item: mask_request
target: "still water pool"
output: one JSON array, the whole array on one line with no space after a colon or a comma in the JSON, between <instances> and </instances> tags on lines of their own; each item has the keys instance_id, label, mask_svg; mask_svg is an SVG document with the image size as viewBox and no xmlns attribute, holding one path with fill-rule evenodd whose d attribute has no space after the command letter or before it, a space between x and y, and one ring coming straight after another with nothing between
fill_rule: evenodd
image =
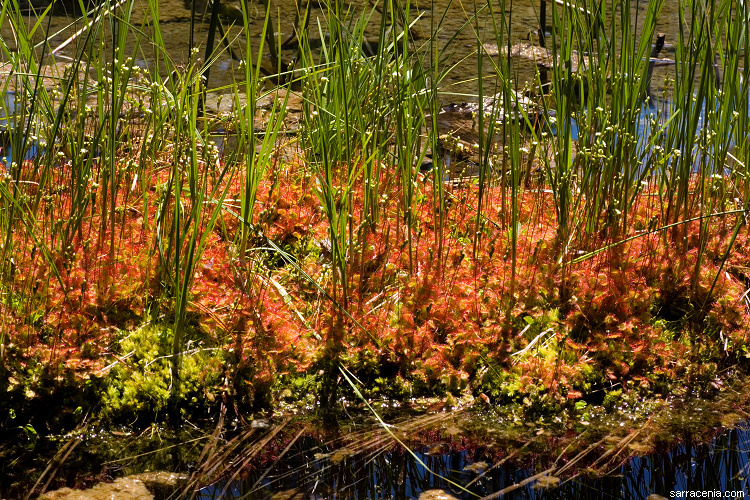
<instances>
[{"instance_id":1,"label":"still water pool","mask_svg":"<svg viewBox=\"0 0 750 500\"><path fill-rule=\"evenodd\" d=\"M750 493L750 427L744 396L724 394L717 398L648 402L581 417L530 420L511 418L492 409L421 412L380 409L385 426L363 413L355 419L343 414L338 421L326 423L309 415L233 422L203 430L189 425L177 432L154 428L138 431L88 431L55 440L46 438L5 465L0 482L0 498L20 498L29 491L29 479L37 480L37 493L45 483L47 492L65 486L86 487L124 477L141 479L161 498L290 500L335 499L494 499L618 499L703 498L743 498ZM148 470L178 480L157 491L143 477Z\"/></svg>"},{"instance_id":2,"label":"still water pool","mask_svg":"<svg viewBox=\"0 0 750 500\"><path fill-rule=\"evenodd\" d=\"M198 498L317 499L331 498L374 499L440 498L575 499L636 499L679 498L702 495L706 498L743 498L750 493L750 427L744 424L718 434L710 443L698 444L684 441L658 453L612 460L603 447L593 447L579 464L566 469L573 459L553 461L538 455L525 463L505 460L485 446L458 438L443 444L443 449L434 450L435 445L418 448L410 453L401 448L379 448L360 453L352 451L322 453L320 441L300 440L280 459L267 468L262 468L230 483L222 482L203 488ZM589 476L593 468L583 467L587 463L596 467L608 462L612 465L605 477ZM504 450L506 460L513 450ZM438 496L434 490L441 490L444 496Z\"/></svg>"}]
</instances>

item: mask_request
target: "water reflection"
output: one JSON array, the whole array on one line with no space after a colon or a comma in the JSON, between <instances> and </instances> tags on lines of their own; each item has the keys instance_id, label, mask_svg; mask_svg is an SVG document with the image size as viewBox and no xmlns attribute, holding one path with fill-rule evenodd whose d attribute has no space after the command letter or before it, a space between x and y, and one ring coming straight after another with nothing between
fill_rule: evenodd
<instances>
[{"instance_id":1,"label":"water reflection","mask_svg":"<svg viewBox=\"0 0 750 500\"><path fill-rule=\"evenodd\" d=\"M556 486L554 480L528 480L551 466L540 456L523 465L507 463L499 466L490 465L497 462L486 447L455 442L447 452L435 454L435 447L418 448L413 454L399 447L375 449L338 456L312 438L299 439L289 451L269 468L259 468L242 479L228 483L218 483L201 490L199 498L308 499L340 498L355 499L419 498L426 491L439 490L461 499L496 497L501 490L508 490L501 498L516 499L602 499L611 498L646 499L653 495L669 498L678 498L706 491L707 498L726 497L740 498L749 493L748 474L750 470L750 427L746 424L720 434L708 444L693 445L688 438L667 452L632 458L623 465L616 466L603 478L588 478L586 468L575 469ZM564 461L552 465L564 468ZM603 450L595 450L594 454L604 454Z\"/></svg>"},{"instance_id":2,"label":"water reflection","mask_svg":"<svg viewBox=\"0 0 750 500\"><path fill-rule=\"evenodd\" d=\"M748 474L750 470L750 428L746 424L720 435L708 444L692 445L689 441L678 445L669 453L633 458L628 466L623 469L622 491L629 498L645 498L650 491L672 498L686 497L688 492L694 491L721 492L723 496L732 496L732 492L737 492L734 497L745 497L749 492Z\"/></svg>"}]
</instances>

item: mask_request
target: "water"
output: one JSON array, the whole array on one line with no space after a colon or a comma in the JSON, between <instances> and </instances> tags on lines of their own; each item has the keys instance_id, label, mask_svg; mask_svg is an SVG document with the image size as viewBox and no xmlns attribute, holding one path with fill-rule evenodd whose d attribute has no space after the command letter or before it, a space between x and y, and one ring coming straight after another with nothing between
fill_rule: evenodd
<instances>
[{"instance_id":1,"label":"water","mask_svg":"<svg viewBox=\"0 0 750 500\"><path fill-rule=\"evenodd\" d=\"M15 92L8 91L2 95L3 101L0 107L0 163L8 169L14 160L12 148L11 139L14 129L19 130L16 126L17 119L16 118L21 111L20 106L17 101L17 96ZM31 160L43 151L35 141L27 145L24 160Z\"/></svg>"},{"instance_id":2,"label":"water","mask_svg":"<svg viewBox=\"0 0 750 500\"><path fill-rule=\"evenodd\" d=\"M457 63L456 68L444 78L440 85L447 102L475 97L477 92L477 69L475 57L471 57L477 50L476 31L481 42L491 45L494 41L494 32L488 11L480 12L477 20L454 37L473 14L473 4L448 0L413 2L409 17L417 22L413 26L416 36L415 47L420 48L427 44L431 25L442 21L442 28L437 37L438 50L448 47L444 68ZM189 51L191 0L160 0L159 5L159 20L167 53L178 64L186 62ZM55 50L59 61L71 60L75 56L84 37L69 39L83 27L74 14L75 2L63 2L55 11L49 26L41 26L38 31L40 39L45 31L50 34L50 49ZM244 53L246 44L244 34L231 24L241 24L238 18L240 12L238 4L224 0L223 5L228 16L223 17L232 51L240 59L255 55L259 47L265 13L261 2L250 0L248 4L252 51L250 55ZM513 11L506 13L511 25L510 40L512 44L530 39L536 41L538 1L513 2ZM278 42L284 42L293 35L297 0L273 0L272 4L272 20ZM209 86L217 88L230 84L237 75L238 62L224 49L211 72ZM678 25L677 2L666 2L656 29L667 34L667 43L675 43ZM319 33L326 34L325 11L317 2L312 2L310 28L311 45L320 44ZM206 44L208 13L205 2L199 2L198 11L203 15L196 25L195 43L200 46L201 57ZM533 62L517 58L514 62L517 77L516 82L520 87L523 82L532 79L535 71ZM143 40L141 49L135 52L134 59L137 65L153 68L155 64L154 54ZM148 12L148 1L134 0L133 18L137 24ZM375 11L370 24L368 43L376 43L380 15ZM4 22L0 34L12 50L14 37L9 22ZM642 22L648 2L634 3L633 19ZM487 57L483 71L491 80L495 69ZM289 62L295 56L295 50L282 50L282 61ZM666 73L658 68L653 77L657 86ZM266 56L264 64L270 69L270 57ZM150 26L145 26L145 33L150 34ZM133 53L132 41L127 52ZM357 9L359 4L354 1L351 6ZM104 39L110 36L105 28ZM217 35L215 47L220 43ZM489 80L484 86L491 88Z\"/></svg>"},{"instance_id":3,"label":"water","mask_svg":"<svg viewBox=\"0 0 750 500\"><path fill-rule=\"evenodd\" d=\"M0 161L6 165L10 165L12 161L12 154L10 150L10 144L8 130L13 127L14 120L11 118L16 112L15 97L15 92L6 92L3 96L2 103L2 107L0 107Z\"/></svg>"},{"instance_id":4,"label":"water","mask_svg":"<svg viewBox=\"0 0 750 500\"><path fill-rule=\"evenodd\" d=\"M444 105L454 101L477 100L477 66L475 54L479 42L490 46L495 41L489 11L481 12L471 25L460 31L474 13L474 7L448 0L438 0L427 2L413 2L409 14L416 37L414 45L417 50L425 50L432 24L443 22L437 37L437 49L447 49L447 56L442 67L456 66L439 84ZM262 2L250 1L248 7L252 54L244 54L246 43L243 31L232 26L241 23L239 5L224 0L225 15L223 19L231 49L219 53L210 73L209 88L218 90L212 94L222 94L222 88L243 78L239 59L254 58L260 42L265 14ZM37 30L40 42L46 33L49 37L49 49L55 53L58 65L73 60L81 53L85 36L79 33L83 26L76 13L77 2L62 2ZM166 50L171 60L178 65L187 63L189 49L187 42L190 38L191 0L161 0L159 4L159 21ZM538 2L514 2L512 12L506 13L511 25L510 43L536 39ZM277 41L284 42L294 34L296 0L274 0L271 15ZM143 39L137 51L132 39L125 52L132 55L136 65L145 68L163 67L164 56L157 57ZM312 3L309 34L312 46L324 41L316 39L326 35L326 12L318 3ZM196 24L194 39L202 57L207 41L207 24L209 13L205 2L199 2L197 10L201 15ZM676 35L678 23L676 3L667 2L659 19L657 30ZM514 84L520 88L524 82L532 80L536 70L534 62L521 58L514 58L513 63L515 77ZM132 18L137 25L142 18L151 18L147 0L134 0ZM494 70L490 58L486 57L483 69L485 93L493 90ZM377 43L379 14L374 12L365 42L371 45ZM15 38L9 22L4 22L0 34L13 51ZM648 2L636 3L632 14L635 21L642 18ZM0 141L8 165L12 162L13 154L7 139ZM281 58L284 65L297 56L294 47L282 51ZM658 67L654 75L654 85L657 90L667 73ZM268 71L275 72L267 48L263 63ZM30 159L37 155L36 146L32 144L24 159ZM110 38L109 23L105 22L102 37L105 42ZM142 30L147 36L152 34L152 28L147 25ZM11 91L4 94L6 102L12 102ZM103 52L105 59L112 52L106 47ZM27 25L31 27L35 19L29 17ZM572 131L576 139L577 129L575 123ZM44 84L50 87L54 78ZM676 42L668 36L667 42ZM0 63L6 56L0 54ZM219 45L218 35L215 46Z\"/></svg>"},{"instance_id":5,"label":"water","mask_svg":"<svg viewBox=\"0 0 750 500\"><path fill-rule=\"evenodd\" d=\"M628 397L608 411L591 408L589 417L580 414L559 418L525 418L518 423L502 408L429 412L376 405L387 430L365 411L359 414L355 404L334 423L321 421L308 411L304 416L226 423L220 429L205 421L203 428L187 425L176 432L154 426L142 431L102 431L93 426L64 437L39 436L34 448L19 434L8 433L0 457L14 457L4 462L0 478L0 498L22 498L44 470L41 484L48 482L48 491L67 486L91 488L95 483L157 471L149 476L171 477L199 499L315 500L332 499L472 499L496 496L503 491L505 499L616 499L659 500L651 494L671 499L704 491L737 498L750 494L750 426L747 418L748 385L741 381L708 398L698 395L646 401ZM157 498L187 498L170 487Z\"/></svg>"},{"instance_id":6,"label":"water","mask_svg":"<svg viewBox=\"0 0 750 500\"><path fill-rule=\"evenodd\" d=\"M650 420L643 420L639 428L620 431L615 427L583 430L575 436L551 432L547 427L510 430L499 421L494 428L484 419L484 436L466 428L467 413L459 412L411 418L391 428L408 445L406 450L376 426L356 425L332 431L309 421L293 421L277 433L276 426L259 433L247 432L230 435L211 446L209 434L196 439L197 431L187 431L178 436L158 429L128 436L97 435L86 437L52 474L49 491L65 484L91 487L95 482L151 471L179 472L161 474L186 480L191 473L214 469L219 475L192 497L200 499L314 500L333 499L402 499L453 498L467 500L502 495L506 499L612 499L655 500L659 497L676 498L708 492L704 498L743 498L750 493L750 424L745 422L722 431L696 427L670 431L655 428ZM6 476L0 480L0 496L13 497L19 492L8 488ZM157 498L184 498L163 491Z\"/></svg>"},{"instance_id":7,"label":"water","mask_svg":"<svg viewBox=\"0 0 750 500\"><path fill-rule=\"evenodd\" d=\"M220 482L201 490L200 499L228 498L280 499L284 498L313 499L336 498L365 499L418 498L426 492L438 489L460 499L484 498L506 489L505 499L596 499L615 498L645 500L652 494L673 498L703 491L740 496L750 494L750 427L744 424L720 434L706 444L691 444L689 435L683 436L686 441L661 452L627 459L627 455L601 461L606 455L606 445L593 449L578 467L573 467L557 479L554 470L565 468L565 461L550 464L551 459L542 455L521 460L503 462L513 450L493 450L484 443L460 438L448 440L443 453L430 453L431 446L416 447L413 455L400 448L382 447L334 459L334 452L320 453L326 446L315 440L301 440L280 460L269 468L261 468L230 484ZM588 477L587 466L598 461L600 466L609 463L611 468L605 477ZM546 470L553 471L547 476L540 476Z\"/></svg>"}]
</instances>

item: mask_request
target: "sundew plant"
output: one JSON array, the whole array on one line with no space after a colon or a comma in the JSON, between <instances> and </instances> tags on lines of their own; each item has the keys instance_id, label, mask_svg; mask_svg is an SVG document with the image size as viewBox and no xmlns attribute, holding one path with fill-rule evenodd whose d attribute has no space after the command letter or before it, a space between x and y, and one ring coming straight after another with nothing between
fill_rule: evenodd
<instances>
[{"instance_id":1,"label":"sundew plant","mask_svg":"<svg viewBox=\"0 0 750 500\"><path fill-rule=\"evenodd\" d=\"M101 1L61 33L50 32L53 7L31 13L12 0L0 10L3 71L2 153L12 152L0 188L0 365L6 373L0 389L21 401L45 385L87 379L104 384L132 421L182 415L223 404L240 412L285 402L336 407L343 390L342 370L354 375L367 397L405 398L434 395L523 406L530 415L547 415L596 390L678 391L711 383L747 358L750 259L748 149L748 11L745 2L678 0L679 26L668 81L657 81L650 58L663 2L552 2L546 9L550 26L542 49L550 69L538 69L525 87L518 79L512 4L503 0L465 5L466 23L450 34L444 24L453 9L384 0L359 7L341 0L298 3L294 35L282 41L274 2L264 2L260 20L246 2L229 19L218 1L210 6L209 34L194 29L186 61L167 53L157 0ZM463 117L471 126L446 131L451 98L446 79L468 62L475 65L475 111ZM235 56L230 85L211 87L218 60ZM454 53L457 36L474 36L476 50L458 61ZM59 40L75 32L72 60L60 58ZM207 104L217 94L231 105L214 109ZM148 333L148 354L132 340ZM147 399L148 387L159 387L158 403ZM111 404L105 418L121 419Z\"/></svg>"}]
</instances>

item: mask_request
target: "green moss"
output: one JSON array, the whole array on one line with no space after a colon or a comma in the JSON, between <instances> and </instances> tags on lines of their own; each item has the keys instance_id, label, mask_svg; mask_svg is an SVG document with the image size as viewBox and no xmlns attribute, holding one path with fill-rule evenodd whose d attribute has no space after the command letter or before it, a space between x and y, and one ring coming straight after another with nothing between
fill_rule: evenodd
<instances>
[{"instance_id":1,"label":"green moss","mask_svg":"<svg viewBox=\"0 0 750 500\"><path fill-rule=\"evenodd\" d=\"M622 395L622 389L618 389L616 390L608 391L603 401L602 405L607 411L612 412L616 409L616 407L620 400Z\"/></svg>"},{"instance_id":2,"label":"green moss","mask_svg":"<svg viewBox=\"0 0 750 500\"><path fill-rule=\"evenodd\" d=\"M522 387L518 374L512 373L497 365L492 365L487 368L480 381L478 391L485 394L492 400L502 403L513 402L518 400L523 396Z\"/></svg>"},{"instance_id":3,"label":"green moss","mask_svg":"<svg viewBox=\"0 0 750 500\"><path fill-rule=\"evenodd\" d=\"M574 387L585 394L596 388L604 385L605 379L602 366L598 363L591 362L581 364L578 373L574 378Z\"/></svg>"},{"instance_id":4,"label":"green moss","mask_svg":"<svg viewBox=\"0 0 750 500\"><path fill-rule=\"evenodd\" d=\"M311 407L315 405L317 401L317 396L320 390L320 377L313 374L302 372L303 373L286 374L277 378L275 382L274 392L276 393L275 397L280 403L297 407Z\"/></svg>"},{"instance_id":5,"label":"green moss","mask_svg":"<svg viewBox=\"0 0 750 500\"><path fill-rule=\"evenodd\" d=\"M169 327L148 325L133 331L120 340L116 361L105 381L106 388L102 400L101 417L106 420L135 422L156 421L164 417L173 383L171 369L172 332ZM221 387L224 361L222 350L208 348L201 342L189 341L181 358L180 373L179 398L183 403L181 411L187 416L212 403Z\"/></svg>"}]
</instances>

